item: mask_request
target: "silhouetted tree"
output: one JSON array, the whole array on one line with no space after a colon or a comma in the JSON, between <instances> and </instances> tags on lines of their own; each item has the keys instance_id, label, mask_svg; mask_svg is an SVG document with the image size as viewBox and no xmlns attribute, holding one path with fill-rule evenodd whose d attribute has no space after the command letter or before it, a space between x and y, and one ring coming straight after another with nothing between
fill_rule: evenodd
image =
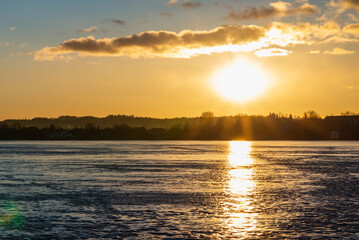
<instances>
[{"instance_id":1,"label":"silhouetted tree","mask_svg":"<svg viewBox=\"0 0 359 240\"><path fill-rule=\"evenodd\" d=\"M322 117L316 112L312 110L310 111L308 111L303 114L303 118L316 119L322 119Z\"/></svg>"},{"instance_id":2,"label":"silhouetted tree","mask_svg":"<svg viewBox=\"0 0 359 240\"><path fill-rule=\"evenodd\" d=\"M201 118L213 118L214 117L214 113L210 111L205 111L207 112L203 112L201 116Z\"/></svg>"},{"instance_id":3,"label":"silhouetted tree","mask_svg":"<svg viewBox=\"0 0 359 240\"><path fill-rule=\"evenodd\" d=\"M359 114L354 113L354 112L347 111L343 113L341 113L341 116L352 116L359 115Z\"/></svg>"}]
</instances>

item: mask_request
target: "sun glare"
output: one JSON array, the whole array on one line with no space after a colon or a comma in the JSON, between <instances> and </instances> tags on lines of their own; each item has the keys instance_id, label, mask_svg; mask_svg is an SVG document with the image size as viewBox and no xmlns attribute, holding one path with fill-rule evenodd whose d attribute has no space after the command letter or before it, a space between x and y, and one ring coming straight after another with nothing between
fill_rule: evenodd
<instances>
[{"instance_id":1,"label":"sun glare","mask_svg":"<svg viewBox=\"0 0 359 240\"><path fill-rule=\"evenodd\" d=\"M250 101L258 97L263 94L268 88L270 84L269 76L257 65L247 60L243 59L239 59L234 62L226 66L213 74L211 83L213 88L219 95L228 100L240 103L245 103Z\"/></svg>"}]
</instances>

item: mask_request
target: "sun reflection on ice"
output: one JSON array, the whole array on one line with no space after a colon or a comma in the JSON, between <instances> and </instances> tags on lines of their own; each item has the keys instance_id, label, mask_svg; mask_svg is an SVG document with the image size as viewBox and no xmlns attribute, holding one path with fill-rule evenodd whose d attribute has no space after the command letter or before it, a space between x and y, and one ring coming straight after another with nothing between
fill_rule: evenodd
<instances>
[{"instance_id":1,"label":"sun reflection on ice","mask_svg":"<svg viewBox=\"0 0 359 240\"><path fill-rule=\"evenodd\" d=\"M228 160L232 167L247 166L253 164L253 161L250 155L251 151L251 147L252 143L251 142L243 141L232 141L231 143L230 141Z\"/></svg>"},{"instance_id":2,"label":"sun reflection on ice","mask_svg":"<svg viewBox=\"0 0 359 240\"><path fill-rule=\"evenodd\" d=\"M252 143L244 141L231 141L230 144L228 159L231 169L228 174L229 175L228 188L231 193L235 195L246 195L254 186L254 181L250 178L252 178L253 170L250 166L253 164L253 160L250 155L251 151L251 147Z\"/></svg>"},{"instance_id":3,"label":"sun reflection on ice","mask_svg":"<svg viewBox=\"0 0 359 240\"><path fill-rule=\"evenodd\" d=\"M254 162L251 156L252 146L252 142L240 141L234 141L229 143L228 163L229 167L227 187L227 192L230 196L228 200L225 204L226 220L226 224L229 231L230 237L245 237L249 232L254 230L256 225L256 214L253 209L254 208L249 196L253 191L255 186L255 182L253 179L253 170L252 166Z\"/></svg>"},{"instance_id":4,"label":"sun reflection on ice","mask_svg":"<svg viewBox=\"0 0 359 240\"><path fill-rule=\"evenodd\" d=\"M245 195L252 190L254 186L254 182L250 179L252 177L253 171L252 169L231 169L229 173L230 180L228 182L228 188L230 192L234 195Z\"/></svg>"}]
</instances>

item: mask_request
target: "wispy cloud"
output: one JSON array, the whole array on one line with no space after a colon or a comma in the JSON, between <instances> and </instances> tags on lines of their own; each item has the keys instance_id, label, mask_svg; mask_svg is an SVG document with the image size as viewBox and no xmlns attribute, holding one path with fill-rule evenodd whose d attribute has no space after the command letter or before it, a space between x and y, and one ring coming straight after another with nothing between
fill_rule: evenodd
<instances>
[{"instance_id":1,"label":"wispy cloud","mask_svg":"<svg viewBox=\"0 0 359 240\"><path fill-rule=\"evenodd\" d=\"M9 30L10 31L12 32L17 30L17 27L10 27Z\"/></svg>"},{"instance_id":2,"label":"wispy cloud","mask_svg":"<svg viewBox=\"0 0 359 240\"><path fill-rule=\"evenodd\" d=\"M97 27L95 26L91 26L91 27L84 29L78 30L77 33L95 33L97 31Z\"/></svg>"},{"instance_id":3,"label":"wispy cloud","mask_svg":"<svg viewBox=\"0 0 359 240\"><path fill-rule=\"evenodd\" d=\"M285 49L275 48L271 48L269 49L261 49L257 51L255 51L255 55L259 57L264 57L281 56L286 56L292 53L293 52Z\"/></svg>"},{"instance_id":4,"label":"wispy cloud","mask_svg":"<svg viewBox=\"0 0 359 240\"><path fill-rule=\"evenodd\" d=\"M178 3L178 0L171 0L167 2L167 5L174 5Z\"/></svg>"},{"instance_id":5,"label":"wispy cloud","mask_svg":"<svg viewBox=\"0 0 359 240\"><path fill-rule=\"evenodd\" d=\"M22 42L21 44L15 42L15 41L10 42L6 41L8 42L0 42L0 46L10 47L11 45L12 47L25 48L26 46L26 42Z\"/></svg>"},{"instance_id":6,"label":"wispy cloud","mask_svg":"<svg viewBox=\"0 0 359 240\"><path fill-rule=\"evenodd\" d=\"M238 20L244 20L257 19L275 17L281 17L297 15L313 15L319 13L320 9L316 6L305 2L305 3L299 6L295 6L288 2L277 1L279 2L271 3L269 7L261 7L257 8L255 7L249 8L243 11L231 11L227 16L227 18Z\"/></svg>"},{"instance_id":7,"label":"wispy cloud","mask_svg":"<svg viewBox=\"0 0 359 240\"><path fill-rule=\"evenodd\" d=\"M351 13L347 13L347 15L351 21L358 22L359 20L355 15Z\"/></svg>"},{"instance_id":8,"label":"wispy cloud","mask_svg":"<svg viewBox=\"0 0 359 240\"><path fill-rule=\"evenodd\" d=\"M112 19L111 22L117 24L121 25L125 25L125 21L118 19Z\"/></svg>"},{"instance_id":9,"label":"wispy cloud","mask_svg":"<svg viewBox=\"0 0 359 240\"><path fill-rule=\"evenodd\" d=\"M359 0L340 0L340 2L344 7L354 9L358 11L359 11Z\"/></svg>"},{"instance_id":10,"label":"wispy cloud","mask_svg":"<svg viewBox=\"0 0 359 240\"><path fill-rule=\"evenodd\" d=\"M195 1L185 0L182 4L181 2L181 6L185 8L189 8L191 9L201 7L202 5L199 1Z\"/></svg>"},{"instance_id":11,"label":"wispy cloud","mask_svg":"<svg viewBox=\"0 0 359 240\"><path fill-rule=\"evenodd\" d=\"M279 22L274 22L271 27L269 36L272 36L270 41L273 45L275 43L280 46L285 46L290 44L294 45L303 44L310 45L319 44L338 43L359 42L359 40L355 37L350 36L344 32L336 22L331 21L324 24L320 24L302 23L294 24Z\"/></svg>"},{"instance_id":12,"label":"wispy cloud","mask_svg":"<svg viewBox=\"0 0 359 240\"><path fill-rule=\"evenodd\" d=\"M355 35L359 36L359 23L355 24L350 24L344 27L343 30L345 32Z\"/></svg>"},{"instance_id":13,"label":"wispy cloud","mask_svg":"<svg viewBox=\"0 0 359 240\"><path fill-rule=\"evenodd\" d=\"M185 8L191 9L201 7L202 5L203 4L199 1L185 0L179 5ZM179 3L179 1L177 0L171 0L167 2L167 5L175 5Z\"/></svg>"},{"instance_id":14,"label":"wispy cloud","mask_svg":"<svg viewBox=\"0 0 359 240\"><path fill-rule=\"evenodd\" d=\"M161 16L168 17L173 17L173 14L169 12L162 12L158 14Z\"/></svg>"},{"instance_id":15,"label":"wispy cloud","mask_svg":"<svg viewBox=\"0 0 359 240\"><path fill-rule=\"evenodd\" d=\"M326 6L330 8L336 9L336 13L339 15L346 11L346 10L350 9L357 10L355 11L359 12L359 0L340 0L334 1L336 0L329 0L331 1L327 3Z\"/></svg>"},{"instance_id":16,"label":"wispy cloud","mask_svg":"<svg viewBox=\"0 0 359 240\"><path fill-rule=\"evenodd\" d=\"M9 42L0 42L0 45L7 47L11 46L12 44Z\"/></svg>"},{"instance_id":17,"label":"wispy cloud","mask_svg":"<svg viewBox=\"0 0 359 240\"><path fill-rule=\"evenodd\" d=\"M357 53L354 51L347 50L340 48L335 48L331 51L325 51L326 54L337 55L345 55Z\"/></svg>"}]
</instances>

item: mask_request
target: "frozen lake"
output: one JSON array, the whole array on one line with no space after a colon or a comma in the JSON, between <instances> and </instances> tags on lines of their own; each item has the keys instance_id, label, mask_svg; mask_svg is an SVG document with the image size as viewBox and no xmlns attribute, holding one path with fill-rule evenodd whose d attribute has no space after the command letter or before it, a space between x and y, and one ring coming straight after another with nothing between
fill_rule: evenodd
<instances>
[{"instance_id":1,"label":"frozen lake","mask_svg":"<svg viewBox=\"0 0 359 240\"><path fill-rule=\"evenodd\" d=\"M230 238L249 239L318 238L359 239L359 142L272 141L252 142L195 141L0 141L0 239L226 239Z\"/></svg>"}]
</instances>

